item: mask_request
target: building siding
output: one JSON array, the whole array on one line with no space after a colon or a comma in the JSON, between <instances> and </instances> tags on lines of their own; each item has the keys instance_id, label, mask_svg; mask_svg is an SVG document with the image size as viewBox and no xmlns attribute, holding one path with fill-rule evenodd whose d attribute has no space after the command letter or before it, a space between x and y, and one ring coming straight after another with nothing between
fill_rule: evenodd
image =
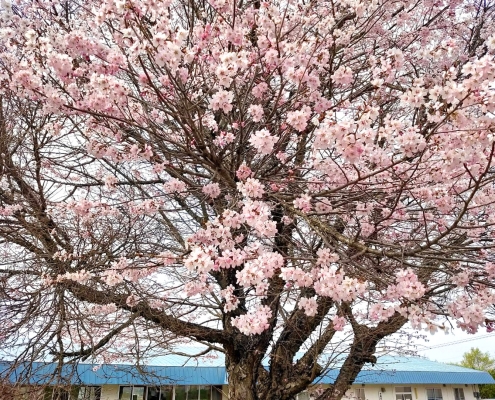
<instances>
[{"instance_id":1,"label":"building siding","mask_svg":"<svg viewBox=\"0 0 495 400\"><path fill-rule=\"evenodd\" d=\"M495 380L486 372L472 370L457 366L448 365L424 359L401 357L381 357L375 365L367 365L358 375L351 390L347 394L345 400L357 400L353 394L355 388L365 389L365 400L395 400L395 386L412 387L410 400L427 400L427 388L442 389L442 400L455 400L454 388L463 388L465 400L477 400L473 393L478 391L477 384L494 384ZM222 387L222 400L228 400L228 376L222 359L218 359L214 365L208 365L199 361L194 365L190 364L182 367L176 365L168 366L151 365L142 367L144 374L133 365L106 364L102 365L85 364L71 365L64 365L63 370L64 381L75 386L102 386L101 400L118 400L120 385L152 386L171 385L205 385ZM10 370L8 362L0 362L0 377L11 384L11 388L22 386L32 388L54 385L53 376L55 364L45 363L20 364L14 370ZM336 368L328 371L315 381L313 388L322 388L334 382L340 371ZM308 394L298 396L298 400L308 400ZM25 371L32 371L29 375Z\"/></svg>"},{"instance_id":2,"label":"building siding","mask_svg":"<svg viewBox=\"0 0 495 400\"><path fill-rule=\"evenodd\" d=\"M480 391L477 385L462 385L458 384L454 385L432 384L420 385L408 384L411 388L412 400L428 400L427 395L427 389L441 389L442 393L442 400L455 400L454 389L461 388L464 392L465 400L477 400L473 393ZM404 386L404 384L396 385L383 384L379 385L375 384L370 385L366 384L355 384L344 395L343 400L357 400L355 394L355 389L364 389L365 400L396 400L395 393L396 386ZM43 399L42 390L34 387L18 388L17 395L12 400L39 400ZM119 391L120 385L113 384L101 385L101 396L100 400L119 400ZM222 400L228 400L228 385L222 385ZM329 385L320 384L322 385L315 385L311 390L319 387L324 388ZM308 398L302 396L300 398Z\"/></svg>"},{"instance_id":3,"label":"building siding","mask_svg":"<svg viewBox=\"0 0 495 400\"><path fill-rule=\"evenodd\" d=\"M411 387L413 400L427 400L427 389L442 389L442 400L455 400L454 389L457 388L462 388L464 392L465 400L477 400L474 395L474 392L479 392L477 385L455 385L431 384L421 385L407 384ZM404 386L404 384L390 385L371 385L365 384L364 386L358 384L351 387L344 397L345 400L356 400L354 393L354 389L361 388L365 390L365 400L395 400L395 386Z\"/></svg>"}]
</instances>

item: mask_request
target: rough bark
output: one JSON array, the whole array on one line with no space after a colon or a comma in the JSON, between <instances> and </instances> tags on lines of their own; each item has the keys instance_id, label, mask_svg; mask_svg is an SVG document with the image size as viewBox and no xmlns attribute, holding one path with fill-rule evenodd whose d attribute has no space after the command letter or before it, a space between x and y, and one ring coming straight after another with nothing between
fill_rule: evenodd
<instances>
[{"instance_id":1,"label":"rough bark","mask_svg":"<svg viewBox=\"0 0 495 400\"><path fill-rule=\"evenodd\" d=\"M238 364L233 364L228 370L228 381L229 385L228 400L257 400L255 386L253 366L246 364L240 363Z\"/></svg>"},{"instance_id":2,"label":"rough bark","mask_svg":"<svg viewBox=\"0 0 495 400\"><path fill-rule=\"evenodd\" d=\"M354 339L348 356L340 369L339 375L333 385L322 393L316 400L340 400L353 383L359 373L367 362L373 364L378 360L375 358L376 346L380 340L389 335L398 331L408 320L402 316L396 313L390 320L379 323L376 327L370 328L366 326L357 324L355 320L351 318L351 322L354 332Z\"/></svg>"},{"instance_id":3,"label":"rough bark","mask_svg":"<svg viewBox=\"0 0 495 400\"><path fill-rule=\"evenodd\" d=\"M256 351L245 342L242 343L234 338L232 345L227 346L226 362L226 366L228 377L229 390L228 395L228 400L259 400L256 390L256 386L258 379L257 371L261 364L262 359Z\"/></svg>"}]
</instances>

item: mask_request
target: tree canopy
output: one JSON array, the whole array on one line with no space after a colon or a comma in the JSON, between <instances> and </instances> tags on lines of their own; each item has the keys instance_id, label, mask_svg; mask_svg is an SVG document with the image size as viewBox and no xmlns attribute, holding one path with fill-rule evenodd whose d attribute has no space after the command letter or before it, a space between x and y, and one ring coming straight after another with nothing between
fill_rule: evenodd
<instances>
[{"instance_id":1,"label":"tree canopy","mask_svg":"<svg viewBox=\"0 0 495 400\"><path fill-rule=\"evenodd\" d=\"M471 351L463 353L463 358L461 362L457 364L464 367L489 372L495 380L495 359L487 352L483 352L478 348L471 348ZM495 398L495 385L480 385L480 395L482 399L491 399Z\"/></svg>"},{"instance_id":2,"label":"tree canopy","mask_svg":"<svg viewBox=\"0 0 495 400\"><path fill-rule=\"evenodd\" d=\"M257 0L40 0L4 2L0 9L0 350L4 358L74 362L88 359L108 362L128 358L138 361L191 341L225 353L230 400L286 400L308 387L333 361L341 363L336 383L318 395L320 399L340 399L366 362L374 362L377 344L406 325L434 332L454 324L471 333L492 328L495 297L494 226L495 180L495 2L491 0L285 0L265 2Z\"/></svg>"},{"instance_id":3,"label":"tree canopy","mask_svg":"<svg viewBox=\"0 0 495 400\"><path fill-rule=\"evenodd\" d=\"M471 348L470 352L464 352L462 361L458 365L468 368L485 371L495 370L495 359L491 357L488 352L483 352L478 348Z\"/></svg>"}]
</instances>

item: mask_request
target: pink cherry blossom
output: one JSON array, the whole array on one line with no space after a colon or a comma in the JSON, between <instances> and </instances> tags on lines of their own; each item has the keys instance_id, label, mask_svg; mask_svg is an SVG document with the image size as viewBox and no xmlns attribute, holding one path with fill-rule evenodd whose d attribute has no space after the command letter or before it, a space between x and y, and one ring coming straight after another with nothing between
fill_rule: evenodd
<instances>
[{"instance_id":1,"label":"pink cherry blossom","mask_svg":"<svg viewBox=\"0 0 495 400\"><path fill-rule=\"evenodd\" d=\"M252 173L251 169L245 164L242 164L239 168L236 173L236 175L240 180L244 180L248 178Z\"/></svg>"},{"instance_id":2,"label":"pink cherry blossom","mask_svg":"<svg viewBox=\"0 0 495 400\"><path fill-rule=\"evenodd\" d=\"M283 258L279 253L267 252L262 254L254 260L247 262L244 269L236 273L237 281L239 284L245 287L258 285L262 283L264 279L272 277L277 269L279 269L283 266L284 262Z\"/></svg>"},{"instance_id":3,"label":"pink cherry blossom","mask_svg":"<svg viewBox=\"0 0 495 400\"><path fill-rule=\"evenodd\" d=\"M269 321L272 315L271 309L267 306L257 306L255 310L246 314L236 317L232 319L232 325L234 326L245 335L253 335L260 334L267 329L269 325Z\"/></svg>"},{"instance_id":4,"label":"pink cherry blossom","mask_svg":"<svg viewBox=\"0 0 495 400\"><path fill-rule=\"evenodd\" d=\"M347 321L346 320L344 317L334 316L332 319L333 328L337 331L341 331L343 330L345 326Z\"/></svg>"},{"instance_id":5,"label":"pink cherry blossom","mask_svg":"<svg viewBox=\"0 0 495 400\"><path fill-rule=\"evenodd\" d=\"M257 98L261 98L266 91L268 90L268 86L266 82L261 82L253 88L252 92L255 97Z\"/></svg>"},{"instance_id":6,"label":"pink cherry blossom","mask_svg":"<svg viewBox=\"0 0 495 400\"><path fill-rule=\"evenodd\" d=\"M220 194L221 193L219 184L217 183L212 183L205 185L202 189L203 193L209 197L213 199L217 198Z\"/></svg>"},{"instance_id":7,"label":"pink cherry blossom","mask_svg":"<svg viewBox=\"0 0 495 400\"><path fill-rule=\"evenodd\" d=\"M225 299L224 311L226 312L230 312L236 309L239 303L239 302L238 298L234 295L234 287L230 284L228 287L220 292L222 297Z\"/></svg>"},{"instance_id":8,"label":"pink cherry blossom","mask_svg":"<svg viewBox=\"0 0 495 400\"><path fill-rule=\"evenodd\" d=\"M233 108L232 104L234 94L231 92L223 90L220 90L212 96L210 103L210 107L213 111L222 110L226 113L230 112Z\"/></svg>"},{"instance_id":9,"label":"pink cherry blossom","mask_svg":"<svg viewBox=\"0 0 495 400\"><path fill-rule=\"evenodd\" d=\"M311 317L316 315L317 311L317 305L316 296L311 298L306 298L304 297L299 300L299 308L304 310L305 314Z\"/></svg>"},{"instance_id":10,"label":"pink cherry blossom","mask_svg":"<svg viewBox=\"0 0 495 400\"><path fill-rule=\"evenodd\" d=\"M335 71L332 77L332 79L335 83L343 85L347 85L351 83L353 79L353 73L352 71L349 67L345 66L341 66L340 68Z\"/></svg>"},{"instance_id":11,"label":"pink cherry blossom","mask_svg":"<svg viewBox=\"0 0 495 400\"><path fill-rule=\"evenodd\" d=\"M267 129L263 129L256 132L249 140L252 146L256 149L259 154L265 155L269 154L273 151L274 147L278 140L275 136L271 135Z\"/></svg>"},{"instance_id":12,"label":"pink cherry blossom","mask_svg":"<svg viewBox=\"0 0 495 400\"><path fill-rule=\"evenodd\" d=\"M226 0L195 2L140 0L88 0L83 7L67 7L66 2L5 2L0 8L0 87L1 107L0 198L0 251L5 267L0 268L1 289L7 302L0 315L0 351L29 358L55 351L57 360L77 362L90 353L94 364L123 357L142 360L165 343L172 350L176 343L198 343L224 350L232 398L294 398L314 380L315 360L330 348L344 358L346 349L334 339L331 346L310 346L353 323L344 346L354 346L406 325L432 333L452 324L470 333L493 329L495 208L495 26L483 2L453 1L334 1L230 2ZM325 388L322 397L340 399L359 371L344 364L333 388ZM357 366L372 358L374 348L369 346L356 356ZM267 373L281 379L263 379L264 360L270 360ZM307 343L314 353L298 358L294 351L305 351ZM26 346L18 338L26 332L34 339ZM253 385L251 377L259 375L260 385Z\"/></svg>"},{"instance_id":13,"label":"pink cherry blossom","mask_svg":"<svg viewBox=\"0 0 495 400\"><path fill-rule=\"evenodd\" d=\"M116 189L115 188L116 183L118 183L118 179L115 176L111 175L109 175L104 178L105 187L110 190Z\"/></svg>"},{"instance_id":14,"label":"pink cherry blossom","mask_svg":"<svg viewBox=\"0 0 495 400\"><path fill-rule=\"evenodd\" d=\"M306 213L310 212L312 208L311 200L311 196L307 194L305 194L298 198L293 201L295 207Z\"/></svg>"},{"instance_id":15,"label":"pink cherry blossom","mask_svg":"<svg viewBox=\"0 0 495 400\"><path fill-rule=\"evenodd\" d=\"M184 291L187 296L190 297L194 296L198 294L204 294L210 291L211 291L210 287L207 282L206 282L202 280L198 280L198 281L187 282L184 288Z\"/></svg>"},{"instance_id":16,"label":"pink cherry blossom","mask_svg":"<svg viewBox=\"0 0 495 400\"><path fill-rule=\"evenodd\" d=\"M165 193L169 194L176 193L180 194L186 191L186 185L184 182L174 178L168 181L163 187Z\"/></svg>"},{"instance_id":17,"label":"pink cherry blossom","mask_svg":"<svg viewBox=\"0 0 495 400\"><path fill-rule=\"evenodd\" d=\"M184 260L184 266L188 269L197 271L200 273L206 273L210 271L214 266L214 262L209 254L208 254L200 247L195 247L191 252L189 256Z\"/></svg>"},{"instance_id":18,"label":"pink cherry blossom","mask_svg":"<svg viewBox=\"0 0 495 400\"><path fill-rule=\"evenodd\" d=\"M313 283L314 279L312 274L303 270L299 268L289 267L281 268L281 272L280 276L289 283L293 282L300 287L310 287Z\"/></svg>"},{"instance_id":19,"label":"pink cherry blossom","mask_svg":"<svg viewBox=\"0 0 495 400\"><path fill-rule=\"evenodd\" d=\"M262 106L260 105L251 105L248 109L248 111L251 115L254 122L260 122L263 117L264 111Z\"/></svg>"},{"instance_id":20,"label":"pink cherry blossom","mask_svg":"<svg viewBox=\"0 0 495 400\"><path fill-rule=\"evenodd\" d=\"M242 194L243 196L251 198L260 198L263 196L264 190L263 186L259 180L252 178L247 178L245 182L238 182L237 185L238 189Z\"/></svg>"},{"instance_id":21,"label":"pink cherry blossom","mask_svg":"<svg viewBox=\"0 0 495 400\"><path fill-rule=\"evenodd\" d=\"M22 210L22 205L18 204L14 205L10 205L2 207L0 207L0 215L5 216L9 216L14 214L14 213Z\"/></svg>"},{"instance_id":22,"label":"pink cherry blossom","mask_svg":"<svg viewBox=\"0 0 495 400\"><path fill-rule=\"evenodd\" d=\"M328 266L332 263L334 263L338 261L340 257L329 249L327 248L322 248L317 251L318 258L317 263L322 266Z\"/></svg>"},{"instance_id":23,"label":"pink cherry blossom","mask_svg":"<svg viewBox=\"0 0 495 400\"><path fill-rule=\"evenodd\" d=\"M419 281L417 276L412 269L408 268L397 273L397 284L390 286L387 291L387 297L391 299L395 299L399 297L403 297L410 300L417 299L422 297L426 290L423 284Z\"/></svg>"},{"instance_id":24,"label":"pink cherry blossom","mask_svg":"<svg viewBox=\"0 0 495 400\"><path fill-rule=\"evenodd\" d=\"M290 125L300 132L304 131L307 125L308 120L311 115L311 107L306 106L299 110L287 113L287 121L289 125Z\"/></svg>"}]
</instances>

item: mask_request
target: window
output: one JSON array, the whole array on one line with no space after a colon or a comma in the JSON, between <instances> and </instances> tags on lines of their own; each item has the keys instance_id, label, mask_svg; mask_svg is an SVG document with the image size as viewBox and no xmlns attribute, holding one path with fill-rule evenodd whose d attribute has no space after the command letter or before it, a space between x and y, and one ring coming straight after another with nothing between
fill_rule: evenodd
<instances>
[{"instance_id":1,"label":"window","mask_svg":"<svg viewBox=\"0 0 495 400\"><path fill-rule=\"evenodd\" d=\"M223 389L222 386L213 386L211 389L211 391L212 395L211 400L221 400L222 398L222 393Z\"/></svg>"},{"instance_id":2,"label":"window","mask_svg":"<svg viewBox=\"0 0 495 400\"><path fill-rule=\"evenodd\" d=\"M214 400L221 399L221 387L219 391L216 387L201 385L187 385L183 386L175 386L175 396L174 400Z\"/></svg>"},{"instance_id":3,"label":"window","mask_svg":"<svg viewBox=\"0 0 495 400\"><path fill-rule=\"evenodd\" d=\"M159 389L161 390L161 395L160 400L173 400L174 396L174 387L172 386L163 386Z\"/></svg>"},{"instance_id":4,"label":"window","mask_svg":"<svg viewBox=\"0 0 495 400\"><path fill-rule=\"evenodd\" d=\"M160 387L148 387L147 396L147 400L161 400L160 397Z\"/></svg>"},{"instance_id":5,"label":"window","mask_svg":"<svg viewBox=\"0 0 495 400\"><path fill-rule=\"evenodd\" d=\"M355 398L358 400L365 400L365 389L363 388L356 388L355 391Z\"/></svg>"},{"instance_id":6,"label":"window","mask_svg":"<svg viewBox=\"0 0 495 400\"><path fill-rule=\"evenodd\" d=\"M145 400L145 387L143 386L121 386L120 389L119 396L119 400Z\"/></svg>"},{"instance_id":7,"label":"window","mask_svg":"<svg viewBox=\"0 0 495 400\"><path fill-rule=\"evenodd\" d=\"M441 389L437 389L433 388L434 389L429 388L431 389L427 389L427 399L430 400L442 400L442 393Z\"/></svg>"},{"instance_id":8,"label":"window","mask_svg":"<svg viewBox=\"0 0 495 400\"><path fill-rule=\"evenodd\" d=\"M396 387L395 390L396 396L396 400L412 400L412 394L411 387Z\"/></svg>"},{"instance_id":9,"label":"window","mask_svg":"<svg viewBox=\"0 0 495 400\"><path fill-rule=\"evenodd\" d=\"M24 396L19 399L26 400L44 400L44 389L38 386L25 386L22 392ZM0 393L8 398L18 398L13 395L18 392L12 387L8 388L4 386L2 388L0 385ZM7 390L11 388L13 391L11 392Z\"/></svg>"},{"instance_id":10,"label":"window","mask_svg":"<svg viewBox=\"0 0 495 400\"><path fill-rule=\"evenodd\" d=\"M82 386L84 387L80 387L77 398L77 400L100 400L101 396L101 387L97 386Z\"/></svg>"},{"instance_id":11,"label":"window","mask_svg":"<svg viewBox=\"0 0 495 400\"><path fill-rule=\"evenodd\" d=\"M309 394L308 392L302 392L298 394L297 395L296 399L299 400L308 400L310 399Z\"/></svg>"},{"instance_id":12,"label":"window","mask_svg":"<svg viewBox=\"0 0 495 400\"><path fill-rule=\"evenodd\" d=\"M133 387L132 395L131 400L145 400L145 387Z\"/></svg>"},{"instance_id":13,"label":"window","mask_svg":"<svg viewBox=\"0 0 495 400\"><path fill-rule=\"evenodd\" d=\"M454 388L454 390L455 400L465 400L465 398L463 388Z\"/></svg>"},{"instance_id":14,"label":"window","mask_svg":"<svg viewBox=\"0 0 495 400\"><path fill-rule=\"evenodd\" d=\"M148 387L147 390L147 395L146 400L173 400L173 386L163 386L161 387Z\"/></svg>"},{"instance_id":15,"label":"window","mask_svg":"<svg viewBox=\"0 0 495 400\"><path fill-rule=\"evenodd\" d=\"M119 400L221 400L222 396L222 386L196 385L190 385L174 386L168 385L170 386L121 386L119 393ZM81 397L76 400L100 400L100 397L87 399Z\"/></svg>"},{"instance_id":16,"label":"window","mask_svg":"<svg viewBox=\"0 0 495 400\"><path fill-rule=\"evenodd\" d=\"M132 388L131 386L126 386L122 387L121 385L119 395L119 400L131 400Z\"/></svg>"},{"instance_id":17,"label":"window","mask_svg":"<svg viewBox=\"0 0 495 400\"><path fill-rule=\"evenodd\" d=\"M175 400L187 400L192 400L192 397L189 399L189 392L190 386L188 385L184 386L179 386L175 387Z\"/></svg>"},{"instance_id":18,"label":"window","mask_svg":"<svg viewBox=\"0 0 495 400\"><path fill-rule=\"evenodd\" d=\"M212 389L211 386L199 386L198 389L199 393L198 394L198 400L211 400L211 393Z\"/></svg>"},{"instance_id":19,"label":"window","mask_svg":"<svg viewBox=\"0 0 495 400\"><path fill-rule=\"evenodd\" d=\"M66 400L77 399L77 390L79 389L75 386L70 388L58 387L46 387L43 396L43 400Z\"/></svg>"}]
</instances>

